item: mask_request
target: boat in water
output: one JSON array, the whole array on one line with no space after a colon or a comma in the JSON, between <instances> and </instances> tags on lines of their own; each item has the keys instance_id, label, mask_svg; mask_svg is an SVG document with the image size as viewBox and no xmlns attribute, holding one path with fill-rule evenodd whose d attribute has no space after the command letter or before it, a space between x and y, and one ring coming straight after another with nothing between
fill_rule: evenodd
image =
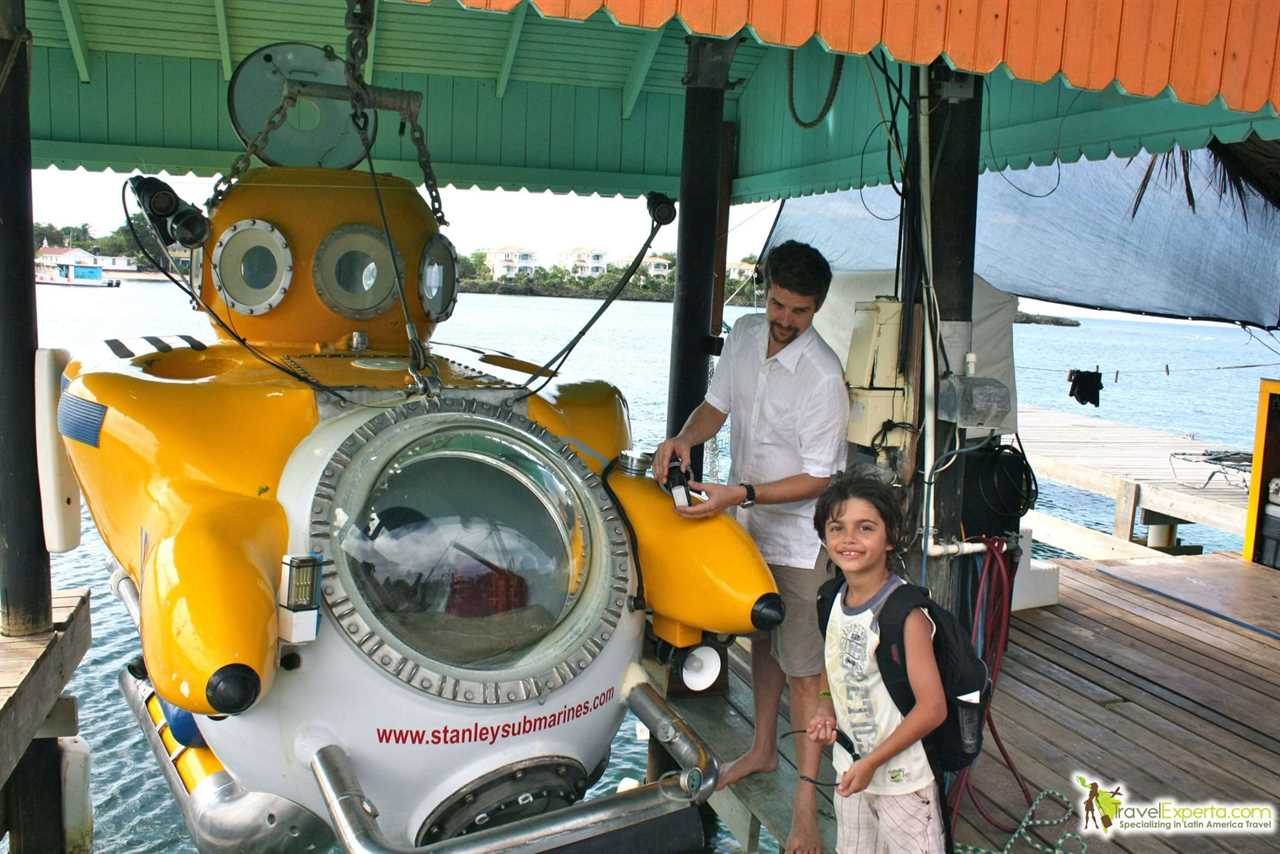
<instances>
[{"instance_id":1,"label":"boat in water","mask_svg":"<svg viewBox=\"0 0 1280 854\"><path fill-rule=\"evenodd\" d=\"M457 849L459 835L475 839L468 850L543 850L617 834L672 849L702 844L696 806L715 789L716 759L700 738L670 709L638 663L645 647L679 663L704 644L779 624L783 611L774 581L746 532L730 518L684 519L648 472L648 456L633 450L627 406L621 391L602 382L552 384L555 371L500 354L434 348L430 338L455 305L455 252L438 227L443 219L407 180L354 169L364 153L339 167L236 169L204 213L153 177L128 180L161 242L193 249L192 279L175 283L212 324L210 339L161 335L107 342L98 354L80 354L63 372L57 424L95 523L113 556L112 585L140 629L143 656L120 673L119 684L201 851L322 851L335 838L350 850ZM628 708L649 727L679 768L642 787L589 801L580 800L607 767L611 742ZM274 45L246 58L245 79L335 63L316 47ZM232 113L244 117L243 86L232 81ZM650 239L674 213L655 215ZM705 651L692 656L698 667L715 660Z\"/></svg>"},{"instance_id":2,"label":"boat in water","mask_svg":"<svg viewBox=\"0 0 1280 854\"><path fill-rule=\"evenodd\" d=\"M46 245L37 250L35 261L35 284L83 287L120 287L121 279L105 277L103 268L96 256L82 249L74 247L50 247Z\"/></svg>"}]
</instances>

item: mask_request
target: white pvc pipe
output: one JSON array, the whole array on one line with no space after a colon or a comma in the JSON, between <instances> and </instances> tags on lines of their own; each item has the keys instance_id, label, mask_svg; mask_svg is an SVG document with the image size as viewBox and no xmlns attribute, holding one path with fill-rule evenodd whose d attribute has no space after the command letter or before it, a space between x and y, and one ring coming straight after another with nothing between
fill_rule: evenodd
<instances>
[{"instance_id":1,"label":"white pvc pipe","mask_svg":"<svg viewBox=\"0 0 1280 854\"><path fill-rule=\"evenodd\" d=\"M933 544L927 547L927 557L940 557L956 555L965 555L981 553L986 551L986 545L981 542L961 542L948 544Z\"/></svg>"}]
</instances>

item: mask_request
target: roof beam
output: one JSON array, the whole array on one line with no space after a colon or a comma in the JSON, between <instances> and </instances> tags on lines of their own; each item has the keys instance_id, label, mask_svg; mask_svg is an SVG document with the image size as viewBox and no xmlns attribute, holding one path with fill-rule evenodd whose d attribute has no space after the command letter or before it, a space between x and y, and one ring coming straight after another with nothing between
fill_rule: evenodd
<instances>
[{"instance_id":1,"label":"roof beam","mask_svg":"<svg viewBox=\"0 0 1280 854\"><path fill-rule=\"evenodd\" d=\"M371 25L367 42L367 53L362 75L365 82L371 84L374 67L374 60L376 49L376 45L379 4L379 0L371 0L370 7Z\"/></svg>"},{"instance_id":2,"label":"roof beam","mask_svg":"<svg viewBox=\"0 0 1280 854\"><path fill-rule=\"evenodd\" d=\"M230 80L233 72L231 57L228 24L226 6L226 0L214 0L215 15L219 40L219 49L224 77L225 80Z\"/></svg>"},{"instance_id":3,"label":"roof beam","mask_svg":"<svg viewBox=\"0 0 1280 854\"><path fill-rule=\"evenodd\" d=\"M622 109L622 117L625 119L630 117L646 80L665 30L661 28L646 33L633 61L623 90Z\"/></svg>"},{"instance_id":4,"label":"roof beam","mask_svg":"<svg viewBox=\"0 0 1280 854\"><path fill-rule=\"evenodd\" d=\"M496 96L500 99L504 96L510 77L529 4L525 2L518 6L511 14L512 21L503 62L497 79Z\"/></svg>"},{"instance_id":5,"label":"roof beam","mask_svg":"<svg viewBox=\"0 0 1280 854\"><path fill-rule=\"evenodd\" d=\"M57 0L60 9L66 33L72 52L80 83L86 83L91 82L87 62L87 48L77 6L74 0Z\"/></svg>"}]
</instances>

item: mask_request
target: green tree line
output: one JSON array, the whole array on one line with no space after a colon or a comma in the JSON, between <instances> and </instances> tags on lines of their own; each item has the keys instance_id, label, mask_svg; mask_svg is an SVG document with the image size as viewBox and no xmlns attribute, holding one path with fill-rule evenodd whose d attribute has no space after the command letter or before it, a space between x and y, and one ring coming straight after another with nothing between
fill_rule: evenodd
<instances>
[{"instance_id":1,"label":"green tree line","mask_svg":"<svg viewBox=\"0 0 1280 854\"><path fill-rule=\"evenodd\" d=\"M46 244L51 247L81 248L95 255L108 256L125 256L134 258L140 269L154 269L147 261L127 225L122 225L106 236L96 237L91 234L88 224L73 226L57 226L47 223L35 223L33 228L34 246L36 250ZM160 258L161 247L151 231L144 215L137 213L130 216L134 228L147 250L153 257Z\"/></svg>"}]
</instances>

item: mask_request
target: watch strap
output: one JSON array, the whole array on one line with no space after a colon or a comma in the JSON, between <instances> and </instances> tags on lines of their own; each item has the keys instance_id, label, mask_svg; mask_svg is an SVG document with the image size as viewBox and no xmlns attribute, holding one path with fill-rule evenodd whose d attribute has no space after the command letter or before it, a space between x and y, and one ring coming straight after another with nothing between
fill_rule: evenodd
<instances>
[{"instance_id":1,"label":"watch strap","mask_svg":"<svg viewBox=\"0 0 1280 854\"><path fill-rule=\"evenodd\" d=\"M741 483L740 485L746 490L746 497L740 506L745 507L750 507L756 504L756 494L754 486L748 483Z\"/></svg>"}]
</instances>

